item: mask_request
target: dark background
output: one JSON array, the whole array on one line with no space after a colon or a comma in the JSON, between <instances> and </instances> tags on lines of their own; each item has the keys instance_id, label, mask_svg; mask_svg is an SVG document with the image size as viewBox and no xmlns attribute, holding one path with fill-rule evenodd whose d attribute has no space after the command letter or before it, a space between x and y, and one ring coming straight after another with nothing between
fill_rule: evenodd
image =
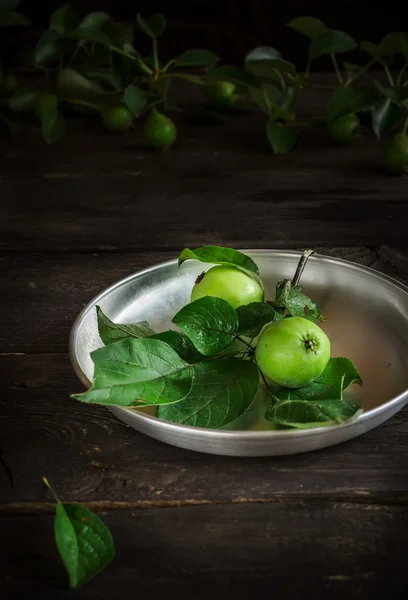
<instances>
[{"instance_id":1,"label":"dark background","mask_svg":"<svg viewBox=\"0 0 408 600\"><path fill-rule=\"evenodd\" d=\"M75 0L69 3L82 15L94 10L104 10L118 19L132 21L138 11L145 17L155 12L161 12L169 19L169 28L161 41L162 53L172 55L189 47L206 47L214 51L226 62L241 64L246 52L257 45L270 45L278 48L285 57L302 67L302 55L306 49L306 39L284 25L294 17L308 15L320 18L331 28L344 30L359 41L366 39L377 43L386 33L407 29L408 8L406 0L391 0L375 4L370 0L336 0L332 2L291 0L284 2L269 0L97 0ZM22 0L20 10L30 18L35 28L41 29L46 26L49 13L66 3L58 0ZM315 68L323 67L327 64L324 59L316 63ZM358 60L359 56L349 54L347 60Z\"/></svg>"}]
</instances>

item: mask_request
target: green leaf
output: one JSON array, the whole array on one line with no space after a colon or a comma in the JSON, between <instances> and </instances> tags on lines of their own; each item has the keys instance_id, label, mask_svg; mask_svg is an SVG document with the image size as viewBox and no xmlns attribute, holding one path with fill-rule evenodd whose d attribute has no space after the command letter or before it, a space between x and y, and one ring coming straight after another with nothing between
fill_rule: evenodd
<instances>
[{"instance_id":1,"label":"green leaf","mask_svg":"<svg viewBox=\"0 0 408 600\"><path fill-rule=\"evenodd\" d=\"M262 46L255 48L248 53L245 57L245 65L247 68L248 63L261 61L268 60L280 59L281 55L279 51L273 47L265 46Z\"/></svg>"},{"instance_id":2,"label":"green leaf","mask_svg":"<svg viewBox=\"0 0 408 600\"><path fill-rule=\"evenodd\" d=\"M184 334L180 332L172 330L169 330L149 336L149 339L155 339L163 341L173 348L180 358L189 363L194 363L205 358L202 354L198 352L189 338Z\"/></svg>"},{"instance_id":3,"label":"green leaf","mask_svg":"<svg viewBox=\"0 0 408 600\"><path fill-rule=\"evenodd\" d=\"M335 30L328 30L312 40L310 48L310 55L312 59L316 58L323 55L341 53L350 51L357 47L356 42L347 34L341 31Z\"/></svg>"},{"instance_id":4,"label":"green leaf","mask_svg":"<svg viewBox=\"0 0 408 600\"><path fill-rule=\"evenodd\" d=\"M250 93L253 101L257 103L269 116L276 118L288 114L293 106L293 98L291 98L281 90L278 84L263 81L261 88L257 89L251 88Z\"/></svg>"},{"instance_id":5,"label":"green leaf","mask_svg":"<svg viewBox=\"0 0 408 600\"><path fill-rule=\"evenodd\" d=\"M219 59L216 54L208 50L196 49L192 49L184 52L176 59L175 64L176 67L208 67L213 65L217 63Z\"/></svg>"},{"instance_id":6,"label":"green leaf","mask_svg":"<svg viewBox=\"0 0 408 600\"><path fill-rule=\"evenodd\" d=\"M360 403L356 401L346 401L343 397L343 390L353 383L362 384L362 380L354 364L347 358L340 357L330 359L323 374L314 382L302 388L294 389L282 388L276 396L277 403L271 406L266 413L266 419L284 425L299 428L307 428L339 424L359 415L362 411Z\"/></svg>"},{"instance_id":7,"label":"green leaf","mask_svg":"<svg viewBox=\"0 0 408 600\"><path fill-rule=\"evenodd\" d=\"M80 26L73 33L73 34L77 40L86 41L107 46L111 46L111 41L108 35L102 31L98 29L88 28Z\"/></svg>"},{"instance_id":8,"label":"green leaf","mask_svg":"<svg viewBox=\"0 0 408 600\"><path fill-rule=\"evenodd\" d=\"M54 60L65 53L73 45L71 40L61 36L56 30L48 29L40 38L36 46L34 56L36 65L41 66L50 61Z\"/></svg>"},{"instance_id":9,"label":"green leaf","mask_svg":"<svg viewBox=\"0 0 408 600\"><path fill-rule=\"evenodd\" d=\"M271 322L281 319L282 315L269 304L261 302L254 302L247 305L240 306L236 310L239 322L237 334L249 337L256 337L265 325Z\"/></svg>"},{"instance_id":10,"label":"green leaf","mask_svg":"<svg viewBox=\"0 0 408 600\"><path fill-rule=\"evenodd\" d=\"M372 117L372 124L373 130L378 139L393 128L399 121L401 117L401 110L390 98L384 97L378 100L374 106Z\"/></svg>"},{"instance_id":11,"label":"green leaf","mask_svg":"<svg viewBox=\"0 0 408 600\"><path fill-rule=\"evenodd\" d=\"M298 17L292 20L287 25L298 32L303 34L313 40L320 36L320 35L328 30L327 26L319 19L312 17L304 16L306 17Z\"/></svg>"},{"instance_id":12,"label":"green leaf","mask_svg":"<svg viewBox=\"0 0 408 600\"><path fill-rule=\"evenodd\" d=\"M7 126L9 130L12 135L16 135L21 131L23 126L21 122L15 121L8 118L4 115L5 114L0 113L0 120L2 120Z\"/></svg>"},{"instance_id":13,"label":"green leaf","mask_svg":"<svg viewBox=\"0 0 408 600\"><path fill-rule=\"evenodd\" d=\"M142 321L135 324L117 324L110 320L104 313L98 304L96 307L98 331L101 339L105 345L113 343L126 338L144 338L152 336L155 332L147 321Z\"/></svg>"},{"instance_id":14,"label":"green leaf","mask_svg":"<svg viewBox=\"0 0 408 600\"><path fill-rule=\"evenodd\" d=\"M362 67L359 65L351 63L345 62L343 62L343 67L345 71L347 78L347 79L351 79L355 77L362 71Z\"/></svg>"},{"instance_id":15,"label":"green leaf","mask_svg":"<svg viewBox=\"0 0 408 600\"><path fill-rule=\"evenodd\" d=\"M135 117L138 117L147 105L147 99L143 92L139 88L132 84L126 88L124 95L124 101L126 105Z\"/></svg>"},{"instance_id":16,"label":"green leaf","mask_svg":"<svg viewBox=\"0 0 408 600\"><path fill-rule=\"evenodd\" d=\"M316 401L322 399L328 400L339 398L339 387L341 384L341 390L345 389L349 386L354 383L362 385L362 380L360 375L354 364L349 359L342 357L336 357L330 359L323 373L317 380L306 386L294 390L298 397L303 400Z\"/></svg>"},{"instance_id":17,"label":"green leaf","mask_svg":"<svg viewBox=\"0 0 408 600\"><path fill-rule=\"evenodd\" d=\"M329 400L320 400L316 402L304 401L300 399L292 391L287 399L281 400L267 410L266 419L278 424L288 426L299 429L307 429L325 426L339 425L359 416L362 412L362 408L360 403L356 401L347 401L343 399Z\"/></svg>"},{"instance_id":18,"label":"green leaf","mask_svg":"<svg viewBox=\"0 0 408 600\"><path fill-rule=\"evenodd\" d=\"M117 80L113 75L112 73L87 71L89 72L84 73L85 77L92 80L100 81L106 83L114 88L118 89L119 85Z\"/></svg>"},{"instance_id":19,"label":"green leaf","mask_svg":"<svg viewBox=\"0 0 408 600\"><path fill-rule=\"evenodd\" d=\"M246 64L246 69L251 72L254 76L261 78L270 78L274 79L276 76L276 71L285 74L289 74L293 76L296 74L296 68L291 62L281 59L266 59L257 61L253 60Z\"/></svg>"},{"instance_id":20,"label":"green leaf","mask_svg":"<svg viewBox=\"0 0 408 600\"><path fill-rule=\"evenodd\" d=\"M297 136L296 132L273 121L269 120L266 125L266 135L269 143L275 155L289 152L297 143Z\"/></svg>"},{"instance_id":21,"label":"green leaf","mask_svg":"<svg viewBox=\"0 0 408 600\"><path fill-rule=\"evenodd\" d=\"M25 26L30 24L30 21L23 15L17 12L13 12L6 10L0 9L0 27L19 26Z\"/></svg>"},{"instance_id":22,"label":"green leaf","mask_svg":"<svg viewBox=\"0 0 408 600\"><path fill-rule=\"evenodd\" d=\"M84 393L71 395L76 399L86 403L94 403L106 405L129 406L155 405L176 402L184 399L190 392L194 375L193 369L187 362L183 361L169 345L159 340L151 339L139 339L127 338L99 349L91 353L91 357L94 363L94 378L92 387Z\"/></svg>"},{"instance_id":23,"label":"green leaf","mask_svg":"<svg viewBox=\"0 0 408 600\"><path fill-rule=\"evenodd\" d=\"M184 249L179 256L178 263L179 266L187 260L197 260L205 263L220 264L233 265L254 273L259 274L259 269L255 262L249 257L243 253L232 248L209 245L193 250L186 248Z\"/></svg>"},{"instance_id":24,"label":"green leaf","mask_svg":"<svg viewBox=\"0 0 408 600\"><path fill-rule=\"evenodd\" d=\"M360 49L366 53L373 58L378 58L379 56L378 47L373 43L369 41L364 41L360 43Z\"/></svg>"},{"instance_id":25,"label":"green leaf","mask_svg":"<svg viewBox=\"0 0 408 600\"><path fill-rule=\"evenodd\" d=\"M44 140L48 143L52 143L62 138L65 132L66 128L66 123L65 121L59 112L57 106L52 106L47 109L42 118L42 133Z\"/></svg>"},{"instance_id":26,"label":"green leaf","mask_svg":"<svg viewBox=\"0 0 408 600\"><path fill-rule=\"evenodd\" d=\"M303 293L303 285L296 285L291 287L285 303L285 306L292 317L301 317L312 321L323 320L321 312L317 303Z\"/></svg>"},{"instance_id":27,"label":"green leaf","mask_svg":"<svg viewBox=\"0 0 408 600\"><path fill-rule=\"evenodd\" d=\"M405 32L399 31L401 32L394 32L386 35L381 41L377 48L378 56L381 57L391 56L398 53L402 54L408 62L408 38Z\"/></svg>"},{"instance_id":28,"label":"green leaf","mask_svg":"<svg viewBox=\"0 0 408 600\"><path fill-rule=\"evenodd\" d=\"M136 17L138 25L146 34L152 38L156 38L160 36L163 32L167 25L166 18L161 14L157 13L148 18L144 18L143 19L139 12Z\"/></svg>"},{"instance_id":29,"label":"green leaf","mask_svg":"<svg viewBox=\"0 0 408 600\"><path fill-rule=\"evenodd\" d=\"M178 423L198 427L218 429L230 423L246 412L252 404L258 391L259 381L259 374L256 365L251 361L226 357L217 359L213 361L195 365L195 377L192 389L187 398L181 402L167 407L159 406L159 418Z\"/></svg>"},{"instance_id":30,"label":"green leaf","mask_svg":"<svg viewBox=\"0 0 408 600\"><path fill-rule=\"evenodd\" d=\"M248 87L259 88L261 83L250 73L246 70L239 67L225 65L227 66L222 66L216 67L207 72L204 79L211 80L222 80L229 81L238 85Z\"/></svg>"},{"instance_id":31,"label":"green leaf","mask_svg":"<svg viewBox=\"0 0 408 600\"><path fill-rule=\"evenodd\" d=\"M375 81L377 87L385 97L390 99L394 103L398 105L405 104L408 100L408 86L396 86L388 88Z\"/></svg>"},{"instance_id":32,"label":"green leaf","mask_svg":"<svg viewBox=\"0 0 408 600\"><path fill-rule=\"evenodd\" d=\"M328 103L327 111L329 119L333 120L340 116L351 112L355 113L363 110L375 104L378 98L378 92L372 88L354 88L349 87L345 88L337 88L333 93Z\"/></svg>"},{"instance_id":33,"label":"green leaf","mask_svg":"<svg viewBox=\"0 0 408 600\"><path fill-rule=\"evenodd\" d=\"M101 30L106 24L112 20L109 14L102 11L98 11L87 14L81 22L80 25L81 28L92 30Z\"/></svg>"},{"instance_id":34,"label":"green leaf","mask_svg":"<svg viewBox=\"0 0 408 600\"><path fill-rule=\"evenodd\" d=\"M79 22L79 18L77 14L73 8L69 5L65 5L57 10L51 15L49 22L49 27L57 32L62 35L64 34L68 34L74 30L78 26Z\"/></svg>"},{"instance_id":35,"label":"green leaf","mask_svg":"<svg viewBox=\"0 0 408 600\"><path fill-rule=\"evenodd\" d=\"M19 111L31 111L34 109L36 102L41 94L41 91L37 89L29 87L24 87L18 89L11 97L9 101L9 106L12 110Z\"/></svg>"},{"instance_id":36,"label":"green leaf","mask_svg":"<svg viewBox=\"0 0 408 600\"><path fill-rule=\"evenodd\" d=\"M238 320L237 313L228 302L220 298L211 296L207 296L190 303L185 306L173 317L172 322L185 332L191 340L198 351L205 355L213 355L221 352L231 346L234 340L234 335L238 328Z\"/></svg>"},{"instance_id":37,"label":"green leaf","mask_svg":"<svg viewBox=\"0 0 408 600\"><path fill-rule=\"evenodd\" d=\"M56 515L54 525L55 540L58 550L68 574L71 588L78 588L90 580L100 572L113 560L115 553L113 540L108 528L98 516L86 508L78 504L58 502L56 506Z\"/></svg>"},{"instance_id":38,"label":"green leaf","mask_svg":"<svg viewBox=\"0 0 408 600\"><path fill-rule=\"evenodd\" d=\"M64 93L67 97L91 102L96 101L103 95L107 93L103 89L97 82L91 81L75 70L70 68L66 68L59 72L57 78L57 86L60 91Z\"/></svg>"}]
</instances>

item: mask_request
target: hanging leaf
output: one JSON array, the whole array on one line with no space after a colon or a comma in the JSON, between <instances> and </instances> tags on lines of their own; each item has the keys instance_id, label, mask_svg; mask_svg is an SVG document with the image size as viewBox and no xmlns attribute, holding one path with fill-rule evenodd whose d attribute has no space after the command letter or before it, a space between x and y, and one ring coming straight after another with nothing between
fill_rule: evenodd
<instances>
[{"instance_id":1,"label":"hanging leaf","mask_svg":"<svg viewBox=\"0 0 408 600\"><path fill-rule=\"evenodd\" d=\"M207 263L233 265L254 273L259 274L259 269L255 262L248 256L241 252L231 248L210 245L192 250L186 247L180 254L178 260L178 265L180 265L187 260L196 260Z\"/></svg>"},{"instance_id":2,"label":"hanging leaf","mask_svg":"<svg viewBox=\"0 0 408 600\"><path fill-rule=\"evenodd\" d=\"M185 306L173 317L172 322L185 332L199 352L205 355L213 355L221 352L231 346L234 340L234 335L238 328L238 320L237 313L228 302L220 298L210 296L206 296L190 303Z\"/></svg>"},{"instance_id":3,"label":"hanging leaf","mask_svg":"<svg viewBox=\"0 0 408 600\"><path fill-rule=\"evenodd\" d=\"M91 357L94 363L94 379L91 389L81 394L75 394L70 396L85 403L93 403L105 405L128 406L135 406L154 405L177 402L187 397L191 389L194 375L193 369L187 362L183 361L169 345L162 341L148 338L141 339L127 338L99 349L91 353Z\"/></svg>"},{"instance_id":4,"label":"hanging leaf","mask_svg":"<svg viewBox=\"0 0 408 600\"><path fill-rule=\"evenodd\" d=\"M378 98L379 94L374 88L354 88L348 87L346 88L337 88L332 95L329 101L327 109L328 116L331 121L338 117L351 112L355 113L374 105Z\"/></svg>"},{"instance_id":5,"label":"hanging leaf","mask_svg":"<svg viewBox=\"0 0 408 600\"><path fill-rule=\"evenodd\" d=\"M56 59L72 48L73 44L72 40L65 38L57 31L53 29L49 29L39 39L35 49L34 57L36 66L41 66L48 62Z\"/></svg>"},{"instance_id":6,"label":"hanging leaf","mask_svg":"<svg viewBox=\"0 0 408 600\"><path fill-rule=\"evenodd\" d=\"M176 59L175 64L176 67L209 67L215 65L219 59L216 54L208 50L192 49L193 50L188 50L183 53Z\"/></svg>"},{"instance_id":7,"label":"hanging leaf","mask_svg":"<svg viewBox=\"0 0 408 600\"><path fill-rule=\"evenodd\" d=\"M379 57L386 57L391 56L395 54L402 54L406 61L408 61L408 38L406 32L395 32L388 34L383 38L378 46L377 52Z\"/></svg>"},{"instance_id":8,"label":"hanging leaf","mask_svg":"<svg viewBox=\"0 0 408 600\"><path fill-rule=\"evenodd\" d=\"M265 46L260 46L250 51L245 57L245 66L247 67L248 63L255 62L263 61L264 60L268 60L281 59L281 55L279 51L273 47Z\"/></svg>"},{"instance_id":9,"label":"hanging leaf","mask_svg":"<svg viewBox=\"0 0 408 600\"><path fill-rule=\"evenodd\" d=\"M269 120L266 126L266 135L269 143L275 155L289 152L297 143L297 135L295 131Z\"/></svg>"},{"instance_id":10,"label":"hanging leaf","mask_svg":"<svg viewBox=\"0 0 408 600\"><path fill-rule=\"evenodd\" d=\"M386 98L390 99L393 103L397 105L406 104L408 101L408 86L402 86L386 87L375 81L377 87Z\"/></svg>"},{"instance_id":11,"label":"hanging leaf","mask_svg":"<svg viewBox=\"0 0 408 600\"><path fill-rule=\"evenodd\" d=\"M166 27L167 23L166 18L161 14L154 14L148 18L143 18L138 12L136 18L139 26L147 35L154 39L160 36L163 32Z\"/></svg>"},{"instance_id":12,"label":"hanging leaf","mask_svg":"<svg viewBox=\"0 0 408 600\"><path fill-rule=\"evenodd\" d=\"M310 48L310 55L312 59L318 58L320 56L331 54L341 53L350 51L357 47L356 42L347 34L341 31L335 30L328 30L312 40Z\"/></svg>"},{"instance_id":13,"label":"hanging leaf","mask_svg":"<svg viewBox=\"0 0 408 600\"><path fill-rule=\"evenodd\" d=\"M29 87L23 87L18 89L11 97L9 101L9 106L12 110L19 111L31 111L33 110L38 99L41 94L41 91L37 89Z\"/></svg>"},{"instance_id":14,"label":"hanging leaf","mask_svg":"<svg viewBox=\"0 0 408 600\"><path fill-rule=\"evenodd\" d=\"M21 131L23 126L21 122L15 121L6 117L4 114L0 113L0 120L4 122L7 126L9 130L12 135L17 135Z\"/></svg>"},{"instance_id":15,"label":"hanging leaf","mask_svg":"<svg viewBox=\"0 0 408 600\"><path fill-rule=\"evenodd\" d=\"M97 12L92 12L85 16L83 20L81 21L80 26L82 28L92 30L101 30L106 24L112 20L109 14L102 11L95 11Z\"/></svg>"},{"instance_id":16,"label":"hanging leaf","mask_svg":"<svg viewBox=\"0 0 408 600\"><path fill-rule=\"evenodd\" d=\"M42 133L44 140L48 143L52 143L62 138L65 132L66 128L66 123L59 111L57 106L49 106L42 116Z\"/></svg>"},{"instance_id":17,"label":"hanging leaf","mask_svg":"<svg viewBox=\"0 0 408 600\"><path fill-rule=\"evenodd\" d=\"M49 27L57 32L62 35L71 33L79 24L80 19L74 9L69 5L65 5L53 12L50 18L49 23Z\"/></svg>"},{"instance_id":18,"label":"hanging leaf","mask_svg":"<svg viewBox=\"0 0 408 600\"><path fill-rule=\"evenodd\" d=\"M257 367L252 361L230 358L220 358L211 362L195 365L195 377L192 390L185 400L171 406L159 406L159 418L185 425L198 427L219 429L232 422L246 412L252 404L257 394L259 383L259 376Z\"/></svg>"},{"instance_id":19,"label":"hanging leaf","mask_svg":"<svg viewBox=\"0 0 408 600\"><path fill-rule=\"evenodd\" d=\"M141 113L145 108L147 104L147 99L143 92L139 88L132 84L126 88L124 95L124 101L126 105L135 117L139 117Z\"/></svg>"},{"instance_id":20,"label":"hanging leaf","mask_svg":"<svg viewBox=\"0 0 408 600\"><path fill-rule=\"evenodd\" d=\"M70 68L66 68L59 72L57 78L57 88L69 98L74 98L79 100L92 102L97 101L102 96L107 93L97 82L91 81L75 70Z\"/></svg>"},{"instance_id":21,"label":"hanging leaf","mask_svg":"<svg viewBox=\"0 0 408 600\"><path fill-rule=\"evenodd\" d=\"M296 74L296 67L291 62L281 59L266 59L257 61L253 60L247 63L245 68L258 78L267 78L276 79L277 76L276 71L283 74L289 74L293 76Z\"/></svg>"},{"instance_id":22,"label":"hanging leaf","mask_svg":"<svg viewBox=\"0 0 408 600\"><path fill-rule=\"evenodd\" d=\"M230 81L233 83L247 87L259 88L261 83L250 73L246 70L235 66L220 66L212 69L205 74L205 79L210 80L221 80Z\"/></svg>"},{"instance_id":23,"label":"hanging leaf","mask_svg":"<svg viewBox=\"0 0 408 600\"><path fill-rule=\"evenodd\" d=\"M389 98L385 98L383 97L378 100L374 106L372 117L372 127L378 139L382 137L384 134L389 132L399 121L401 117L401 112L400 107Z\"/></svg>"},{"instance_id":24,"label":"hanging leaf","mask_svg":"<svg viewBox=\"0 0 408 600\"><path fill-rule=\"evenodd\" d=\"M319 19L312 17L305 16L307 17L299 17L292 20L288 23L288 26L298 32L303 34L313 40L320 36L320 35L328 30L327 26Z\"/></svg>"},{"instance_id":25,"label":"hanging leaf","mask_svg":"<svg viewBox=\"0 0 408 600\"><path fill-rule=\"evenodd\" d=\"M343 62L343 67L345 71L348 80L352 79L358 75L362 70L363 68L359 65L346 62Z\"/></svg>"},{"instance_id":26,"label":"hanging leaf","mask_svg":"<svg viewBox=\"0 0 408 600\"><path fill-rule=\"evenodd\" d=\"M379 56L378 47L373 43L369 41L364 41L360 43L360 49L369 55L373 58L378 58Z\"/></svg>"}]
</instances>

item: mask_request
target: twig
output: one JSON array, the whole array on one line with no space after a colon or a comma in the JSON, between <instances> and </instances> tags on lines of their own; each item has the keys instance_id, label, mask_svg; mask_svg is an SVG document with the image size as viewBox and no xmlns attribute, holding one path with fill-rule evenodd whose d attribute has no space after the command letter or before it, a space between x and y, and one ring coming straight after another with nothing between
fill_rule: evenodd
<instances>
[{"instance_id":1,"label":"twig","mask_svg":"<svg viewBox=\"0 0 408 600\"><path fill-rule=\"evenodd\" d=\"M302 255L302 256L299 261L295 274L292 280L292 286L296 286L299 281L301 277L307 262L310 256L314 254L316 252L313 250L305 250Z\"/></svg>"}]
</instances>

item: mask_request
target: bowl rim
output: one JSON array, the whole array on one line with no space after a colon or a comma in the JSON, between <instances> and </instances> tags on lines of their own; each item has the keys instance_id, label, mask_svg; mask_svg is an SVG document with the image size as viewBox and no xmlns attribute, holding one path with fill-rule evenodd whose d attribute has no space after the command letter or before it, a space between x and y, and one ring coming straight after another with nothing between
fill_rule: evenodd
<instances>
[{"instance_id":1,"label":"bowl rim","mask_svg":"<svg viewBox=\"0 0 408 600\"><path fill-rule=\"evenodd\" d=\"M353 427L358 423L368 421L377 417L387 410L399 404L404 398L408 399L408 388L402 392L378 406L363 412L356 418L343 424L317 427L306 429L251 431L253 430L229 430L198 427L170 422L151 415L135 411L129 408L117 406L105 406L113 413L117 415L121 414L132 415L132 419L140 423L153 426L174 433L182 431L187 434L197 435L214 440L215 438L228 440L251 441L259 441L298 438L313 436L326 432L343 430ZM79 312L72 325L69 336L69 353L71 364L77 377L88 389L91 383L82 369L79 363L76 352L76 341L80 325L87 313L107 295L131 281L137 276L145 275L156 270L178 264L178 258L174 258L147 267L133 273L115 282L94 296ZM339 264L372 276L405 293L408 301L408 286L400 282L394 278L375 269L349 260L319 253L308 258L310 262L321 260L329 264ZM288 250L276 248L246 248L237 250L244 253L271 254L279 255L284 258L300 258L302 251L298 250Z\"/></svg>"}]
</instances>

